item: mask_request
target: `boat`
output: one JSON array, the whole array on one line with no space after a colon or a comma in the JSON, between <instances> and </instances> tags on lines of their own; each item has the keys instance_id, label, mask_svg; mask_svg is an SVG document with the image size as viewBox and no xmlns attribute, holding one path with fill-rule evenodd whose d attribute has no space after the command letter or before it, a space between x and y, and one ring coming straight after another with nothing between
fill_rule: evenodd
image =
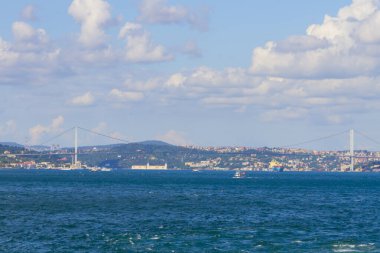
<instances>
[{"instance_id":1,"label":"boat","mask_svg":"<svg viewBox=\"0 0 380 253\"><path fill-rule=\"evenodd\" d=\"M236 179L245 178L246 174L246 172L242 171L236 171L233 177L234 178Z\"/></svg>"},{"instance_id":2,"label":"boat","mask_svg":"<svg viewBox=\"0 0 380 253\"><path fill-rule=\"evenodd\" d=\"M281 163L280 163L273 159L270 163L269 166L269 171L276 172L283 172L284 170L284 168Z\"/></svg>"},{"instance_id":3,"label":"boat","mask_svg":"<svg viewBox=\"0 0 380 253\"><path fill-rule=\"evenodd\" d=\"M93 172L100 172L98 171L103 172L109 172L113 170L111 168L99 167L88 167L87 169Z\"/></svg>"}]
</instances>

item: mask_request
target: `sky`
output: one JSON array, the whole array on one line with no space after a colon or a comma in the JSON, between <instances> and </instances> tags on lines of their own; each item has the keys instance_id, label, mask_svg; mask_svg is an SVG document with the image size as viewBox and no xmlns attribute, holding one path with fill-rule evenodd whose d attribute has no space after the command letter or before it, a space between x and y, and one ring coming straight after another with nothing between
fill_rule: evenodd
<instances>
[{"instance_id":1,"label":"sky","mask_svg":"<svg viewBox=\"0 0 380 253\"><path fill-rule=\"evenodd\" d=\"M365 133L376 140L380 140L379 124L380 94L380 0L286 0L243 0L237 1L217 0L63 0L59 1L35 0L17 0L2 6L0 13L0 141L13 141L30 145L39 144L75 125L126 140L137 141L157 139L180 145L273 147L283 146L333 134L353 128ZM343 149L348 147L348 135L328 139L305 148ZM109 142L99 137L82 137L82 144ZM377 148L373 144L363 142L359 148ZM72 141L69 135L63 142Z\"/></svg>"}]
</instances>

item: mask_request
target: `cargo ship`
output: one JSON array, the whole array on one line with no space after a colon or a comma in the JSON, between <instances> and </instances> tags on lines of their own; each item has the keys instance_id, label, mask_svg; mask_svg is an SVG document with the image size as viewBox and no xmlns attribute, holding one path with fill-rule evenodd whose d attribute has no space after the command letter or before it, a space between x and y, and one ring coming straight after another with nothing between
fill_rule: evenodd
<instances>
[{"instance_id":1,"label":"cargo ship","mask_svg":"<svg viewBox=\"0 0 380 253\"><path fill-rule=\"evenodd\" d=\"M284 169L281 163L277 162L276 160L272 160L269 164L269 171L276 172L283 172L284 170Z\"/></svg>"}]
</instances>

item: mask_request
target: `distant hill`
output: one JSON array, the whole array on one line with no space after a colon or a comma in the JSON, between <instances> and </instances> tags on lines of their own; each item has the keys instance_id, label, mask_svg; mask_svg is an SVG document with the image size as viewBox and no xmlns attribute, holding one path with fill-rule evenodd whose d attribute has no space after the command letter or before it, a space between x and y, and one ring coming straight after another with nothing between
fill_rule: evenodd
<instances>
[{"instance_id":1,"label":"distant hill","mask_svg":"<svg viewBox=\"0 0 380 253\"><path fill-rule=\"evenodd\" d=\"M146 141L139 142L121 143L111 144L97 145L93 145L79 146L79 148L88 148L107 149L113 149L121 147L129 146L133 146L133 147L142 145L145 146L168 147L174 147L176 146L162 141L152 140L148 140ZM71 149L74 147L66 147L62 149Z\"/></svg>"},{"instance_id":2,"label":"distant hill","mask_svg":"<svg viewBox=\"0 0 380 253\"><path fill-rule=\"evenodd\" d=\"M25 148L25 146L21 144L14 142L0 142L0 145L4 146L13 147L21 148ZM29 148L36 151L45 151L50 150L50 147L48 146L37 145L33 145L28 147Z\"/></svg>"},{"instance_id":3,"label":"distant hill","mask_svg":"<svg viewBox=\"0 0 380 253\"><path fill-rule=\"evenodd\" d=\"M25 146L20 144L19 144L15 142L0 142L0 145L12 147L17 147L22 148Z\"/></svg>"},{"instance_id":4,"label":"distant hill","mask_svg":"<svg viewBox=\"0 0 380 253\"><path fill-rule=\"evenodd\" d=\"M173 145L162 141L154 140L148 140L146 141L138 142L138 144L146 145L159 146L175 146Z\"/></svg>"},{"instance_id":5,"label":"distant hill","mask_svg":"<svg viewBox=\"0 0 380 253\"><path fill-rule=\"evenodd\" d=\"M21 145L16 143L10 142L1 142L0 145L0 154L2 154L6 151L8 151L12 153L18 153L25 150L24 146Z\"/></svg>"},{"instance_id":6,"label":"distant hill","mask_svg":"<svg viewBox=\"0 0 380 253\"><path fill-rule=\"evenodd\" d=\"M166 163L172 167L172 168L181 167L183 163L183 157L190 159L194 157L195 154L198 159L200 154L202 160L204 158L203 153L208 153L202 151L194 150L183 147L172 145L162 141L151 140L149 141L137 142L125 144L121 144L106 146L97 146L95 151L89 151L94 153L94 155L86 155L80 156L80 160L92 166L98 166L118 168L130 168L134 165L139 165L148 163L155 165L163 165Z\"/></svg>"}]
</instances>

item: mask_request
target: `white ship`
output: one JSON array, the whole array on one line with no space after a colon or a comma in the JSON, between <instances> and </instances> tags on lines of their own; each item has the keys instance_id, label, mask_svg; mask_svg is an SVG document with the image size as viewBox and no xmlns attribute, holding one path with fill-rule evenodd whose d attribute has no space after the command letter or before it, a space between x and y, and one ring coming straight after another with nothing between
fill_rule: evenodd
<instances>
[{"instance_id":1,"label":"white ship","mask_svg":"<svg viewBox=\"0 0 380 253\"><path fill-rule=\"evenodd\" d=\"M238 170L239 171L236 171L233 177L234 178L236 179L245 178L246 174L246 172Z\"/></svg>"}]
</instances>

